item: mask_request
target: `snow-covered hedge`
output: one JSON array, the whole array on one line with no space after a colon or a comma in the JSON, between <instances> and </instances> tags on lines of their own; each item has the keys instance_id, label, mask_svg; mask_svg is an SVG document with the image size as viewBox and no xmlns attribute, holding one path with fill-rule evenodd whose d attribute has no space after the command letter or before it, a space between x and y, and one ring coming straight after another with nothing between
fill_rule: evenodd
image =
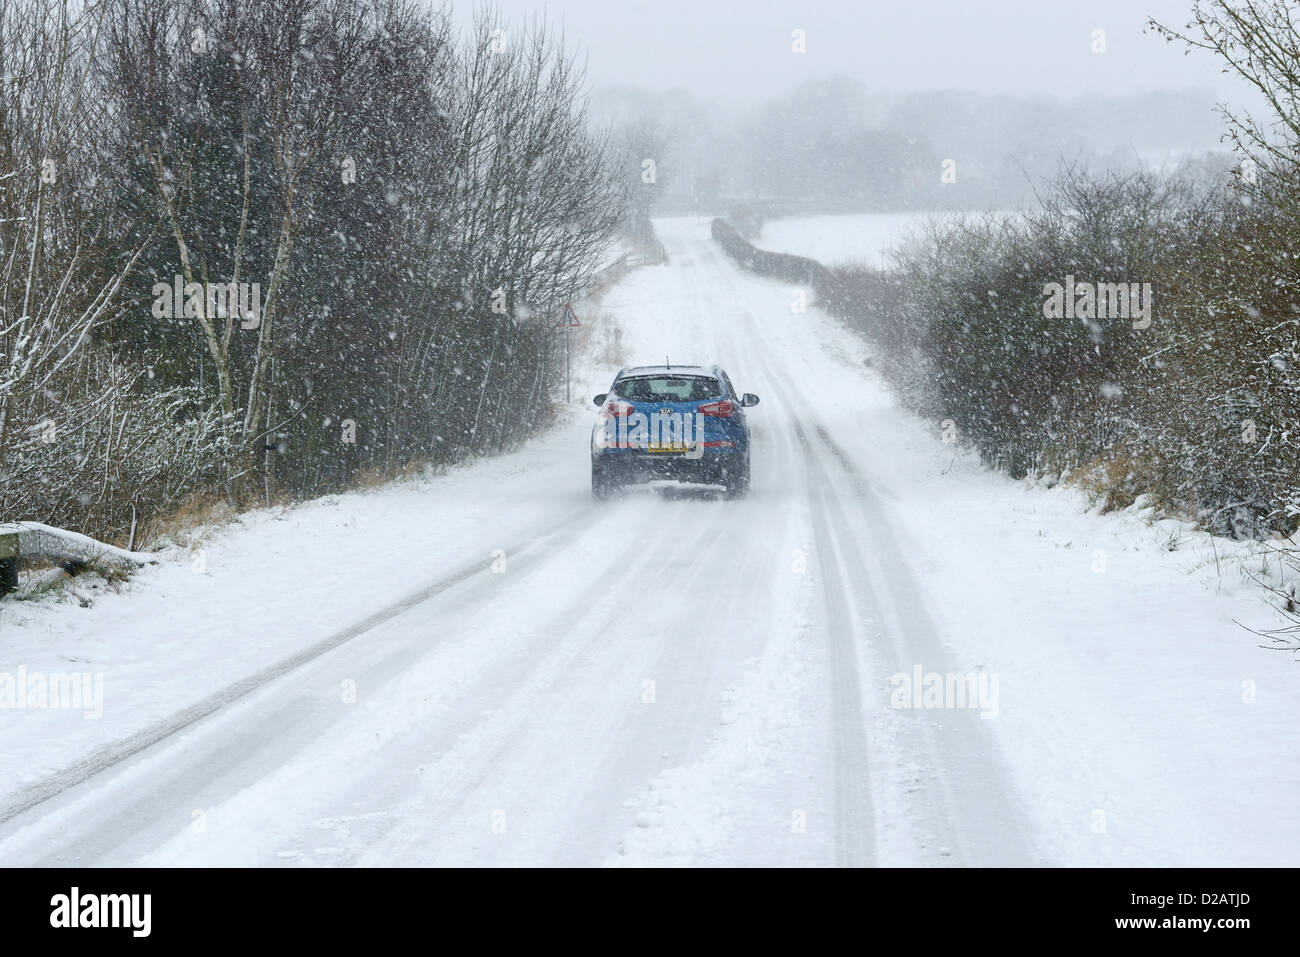
<instances>
[{"instance_id":1,"label":"snow-covered hedge","mask_svg":"<svg viewBox=\"0 0 1300 957\"><path fill-rule=\"evenodd\" d=\"M907 403L937 421L952 420L959 438L977 448L986 461L1013 474L1072 472L1119 506L1148 491L1172 509L1196 516L1215 531L1241 536L1292 530L1300 492L1300 456L1294 436L1300 399L1295 330L1300 322L1300 269L1290 250L1295 233L1276 197L1259 191L1248 205L1230 184L1210 193L1151 175L1094 178L1070 171L1045 198L1045 209L1024 216L975 218L931 228L924 239L903 253L897 274L850 268L835 270L824 294L831 306L877 342L883 370L899 384ZM1150 284L1151 318L1055 314L1052 292L1073 281L1083 301L1098 284Z\"/></svg>"},{"instance_id":2,"label":"snow-covered hedge","mask_svg":"<svg viewBox=\"0 0 1300 957\"><path fill-rule=\"evenodd\" d=\"M410 467L511 448L545 419L559 376L553 327L566 302L580 297L607 262L614 235L626 220L627 185L609 144L587 124L581 69L544 22L509 26L488 10L460 32L448 16L414 0L360 4L321 0L271 7L210 0L114 0L70 7L55 0L12 0L0 7L0 309L0 520L40 520L118 541L192 491L224 496L235 505L319 494ZM241 313L225 305L227 289L250 307Z\"/></svg>"}]
</instances>

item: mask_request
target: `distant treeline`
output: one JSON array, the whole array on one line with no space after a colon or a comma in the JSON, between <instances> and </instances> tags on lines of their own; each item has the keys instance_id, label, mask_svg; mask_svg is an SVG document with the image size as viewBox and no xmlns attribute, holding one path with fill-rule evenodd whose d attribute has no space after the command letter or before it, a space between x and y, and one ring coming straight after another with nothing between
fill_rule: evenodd
<instances>
[{"instance_id":1,"label":"distant treeline","mask_svg":"<svg viewBox=\"0 0 1300 957\"><path fill-rule=\"evenodd\" d=\"M787 95L748 110L730 110L701 101L680 90L658 93L623 88L600 91L594 101L601 114L659 135L639 137L643 157L656 160L659 183L655 209L661 215L697 212L730 217L736 201L758 204L767 217L835 212L1013 208L1034 204L1036 185L1053 177L1062 159L1127 174L1183 162L1217 167L1205 152L1220 149L1220 128L1211 91L1148 92L1126 97L1091 96L1068 101L947 91L894 95L873 91L854 79L834 77L807 82Z\"/></svg>"}]
</instances>

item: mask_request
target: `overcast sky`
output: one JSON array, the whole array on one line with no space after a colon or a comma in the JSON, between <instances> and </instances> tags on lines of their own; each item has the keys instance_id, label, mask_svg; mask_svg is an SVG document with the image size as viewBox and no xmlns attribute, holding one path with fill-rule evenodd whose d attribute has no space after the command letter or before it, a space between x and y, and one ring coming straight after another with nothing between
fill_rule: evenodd
<instances>
[{"instance_id":1,"label":"overcast sky","mask_svg":"<svg viewBox=\"0 0 1300 957\"><path fill-rule=\"evenodd\" d=\"M1188 19L1190 0L919 0L549 0L499 0L498 5L510 21L544 11L586 55L592 86L627 84L655 90L683 87L704 97L749 103L786 92L807 79L843 73L860 79L873 91L904 92L953 88L986 93L1043 94L1070 97L1090 92L1120 94L1159 89L1204 88L1220 99L1246 95L1240 83L1222 74L1216 60L1208 54L1185 52L1142 28L1148 15L1180 28ZM807 53L798 56L790 51L794 29L806 31ZM1106 53L1092 53L1093 32L1105 30ZM456 3L457 20L468 20L473 6L464 0Z\"/></svg>"}]
</instances>

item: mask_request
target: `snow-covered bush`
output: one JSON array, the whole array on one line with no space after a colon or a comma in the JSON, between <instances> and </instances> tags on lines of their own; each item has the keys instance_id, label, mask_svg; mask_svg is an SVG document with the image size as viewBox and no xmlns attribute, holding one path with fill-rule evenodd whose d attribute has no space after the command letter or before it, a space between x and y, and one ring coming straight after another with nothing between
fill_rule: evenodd
<instances>
[{"instance_id":1,"label":"snow-covered bush","mask_svg":"<svg viewBox=\"0 0 1300 957\"><path fill-rule=\"evenodd\" d=\"M49 391L34 402L15 410L13 435L0 475L0 514L21 516L128 543L136 526L175 506L191 489L217 483L226 452L217 408L194 387L176 387L161 391L139 389L141 375L103 357L105 367L96 378L97 392Z\"/></svg>"},{"instance_id":2,"label":"snow-covered bush","mask_svg":"<svg viewBox=\"0 0 1300 957\"><path fill-rule=\"evenodd\" d=\"M904 401L927 416L955 421L958 434L989 462L1016 475L1069 471L1086 479L1115 506L1128 505L1136 495L1154 492L1166 507L1198 518L1219 532L1246 536L1290 528L1298 466L1288 424L1300 413L1293 374L1296 311L1286 290L1294 288L1294 261L1285 250L1275 207L1262 196L1246 207L1227 182L1211 192L1147 174L1095 178L1071 169L1045 196L1043 210L1017 217L983 217L931 228L925 240L903 252L899 274L889 279L868 269L834 270L826 299L878 343L881 370L899 385ZM1045 306L1051 284L1065 285L1067 278L1077 284L1151 284L1151 322L1131 317L1065 318Z\"/></svg>"}]
</instances>

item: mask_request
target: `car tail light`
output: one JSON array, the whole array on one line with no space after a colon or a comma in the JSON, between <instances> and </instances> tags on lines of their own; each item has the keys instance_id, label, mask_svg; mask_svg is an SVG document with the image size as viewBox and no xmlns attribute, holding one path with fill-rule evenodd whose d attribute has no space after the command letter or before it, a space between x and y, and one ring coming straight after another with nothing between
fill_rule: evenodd
<instances>
[{"instance_id":1,"label":"car tail light","mask_svg":"<svg viewBox=\"0 0 1300 957\"><path fill-rule=\"evenodd\" d=\"M702 404L698 407L698 412L706 416L725 417L731 417L735 410L734 404L729 400L724 399L719 401Z\"/></svg>"},{"instance_id":2,"label":"car tail light","mask_svg":"<svg viewBox=\"0 0 1300 957\"><path fill-rule=\"evenodd\" d=\"M617 417L628 416L633 412L635 407L632 403L618 401L614 400L607 403L605 410L607 417Z\"/></svg>"}]
</instances>

